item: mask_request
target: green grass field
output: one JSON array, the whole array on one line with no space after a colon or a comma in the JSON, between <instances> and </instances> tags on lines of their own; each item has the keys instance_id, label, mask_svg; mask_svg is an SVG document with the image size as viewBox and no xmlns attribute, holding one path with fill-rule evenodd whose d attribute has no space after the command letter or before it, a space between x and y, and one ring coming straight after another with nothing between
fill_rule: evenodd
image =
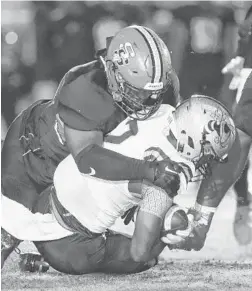
<instances>
[{"instance_id":1,"label":"green grass field","mask_svg":"<svg viewBox=\"0 0 252 291\"><path fill-rule=\"evenodd\" d=\"M237 291L238 290L252 290L252 245L242 247L238 245L233 235L233 220L235 209L235 201L234 194L230 191L220 206L216 214L205 247L199 252L171 251L165 249L161 256L159 265L152 269L140 274L124 276L114 275L94 274L82 276L68 276L57 272L51 268L47 273L41 274L21 273L18 268L18 255L14 253L7 261L2 272L2 290L20 290L39 291L37 290L59 291L70 290L68 291L87 290L91 291L138 290L166 290L179 291L190 290L195 291L216 290L220 291L229 290ZM177 202L183 205L188 205L193 202L194 198L193 194L178 198ZM24 242L21 246L21 250L31 251L35 249L32 244ZM118 221L116 228L126 232L132 232L131 227L123 229L120 221Z\"/></svg>"}]
</instances>

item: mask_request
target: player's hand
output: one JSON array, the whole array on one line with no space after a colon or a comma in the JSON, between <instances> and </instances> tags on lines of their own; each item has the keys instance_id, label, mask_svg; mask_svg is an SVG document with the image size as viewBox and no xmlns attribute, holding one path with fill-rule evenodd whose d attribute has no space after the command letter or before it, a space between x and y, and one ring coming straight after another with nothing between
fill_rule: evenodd
<instances>
[{"instance_id":1,"label":"player's hand","mask_svg":"<svg viewBox=\"0 0 252 291\"><path fill-rule=\"evenodd\" d=\"M162 237L161 236L161 241L168 245L168 246L170 249L174 249L177 247L175 246L184 244L185 240L190 234L192 231L192 225L193 224L189 223L187 229L183 230L180 234L180 231L176 231L176 233L175 234L169 233ZM173 244L175 247L171 247Z\"/></svg>"},{"instance_id":2,"label":"player's hand","mask_svg":"<svg viewBox=\"0 0 252 291\"><path fill-rule=\"evenodd\" d=\"M188 212L188 217L190 226L189 226L187 230L182 231L178 231L177 230L176 235L181 237L182 238L180 242L176 244L170 244L168 245L170 249L180 249L189 251L193 250L198 251L202 249L205 243L206 237L210 227L213 215L213 213L204 213L199 211L194 208L190 208Z\"/></svg>"},{"instance_id":3,"label":"player's hand","mask_svg":"<svg viewBox=\"0 0 252 291\"><path fill-rule=\"evenodd\" d=\"M182 170L180 165L177 163L168 158L166 158L166 159L159 162L156 166L155 173L155 177L153 183L155 185L165 190L167 194L171 197L172 197L176 196L180 186L180 179L179 174Z\"/></svg>"},{"instance_id":4,"label":"player's hand","mask_svg":"<svg viewBox=\"0 0 252 291\"><path fill-rule=\"evenodd\" d=\"M241 70L243 69L244 63L244 58L239 56L238 56L234 58L222 69L222 73L225 74L232 74L233 76L233 77L230 83L229 88L231 90L236 90L238 87L240 83L241 79Z\"/></svg>"}]
</instances>

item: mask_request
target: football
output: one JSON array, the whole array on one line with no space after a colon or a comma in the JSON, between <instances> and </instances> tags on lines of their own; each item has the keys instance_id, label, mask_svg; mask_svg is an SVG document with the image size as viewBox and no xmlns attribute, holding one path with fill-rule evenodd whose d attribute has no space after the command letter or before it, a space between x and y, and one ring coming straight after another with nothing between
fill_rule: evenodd
<instances>
[{"instance_id":1,"label":"football","mask_svg":"<svg viewBox=\"0 0 252 291\"><path fill-rule=\"evenodd\" d=\"M183 230L187 229L189 223L188 218L186 213L179 205L175 204L172 205L172 206L167 212L164 219L164 222L162 234L165 235L169 233L174 234L175 234L177 230Z\"/></svg>"}]
</instances>

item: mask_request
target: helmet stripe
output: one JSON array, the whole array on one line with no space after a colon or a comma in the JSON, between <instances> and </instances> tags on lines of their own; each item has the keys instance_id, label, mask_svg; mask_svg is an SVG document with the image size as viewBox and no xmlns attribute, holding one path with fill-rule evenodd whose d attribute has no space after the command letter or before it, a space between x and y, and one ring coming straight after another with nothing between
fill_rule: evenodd
<instances>
[{"instance_id":1,"label":"helmet stripe","mask_svg":"<svg viewBox=\"0 0 252 291\"><path fill-rule=\"evenodd\" d=\"M153 84L154 80L156 68L155 65L154 56L150 45L147 39L143 33L138 29L140 27L138 26L131 26L134 28L141 34L145 41L149 49L152 62L153 66L152 67L152 77L151 81Z\"/></svg>"},{"instance_id":2,"label":"helmet stripe","mask_svg":"<svg viewBox=\"0 0 252 291\"><path fill-rule=\"evenodd\" d=\"M160 53L158 49L158 47L155 41L154 42L154 38L144 27L138 26L133 26L135 25L131 26L140 32L140 33L144 38L150 50L150 51L152 58L154 70L151 82L153 83L157 83L160 82L161 76L162 66L161 62Z\"/></svg>"},{"instance_id":3,"label":"helmet stripe","mask_svg":"<svg viewBox=\"0 0 252 291\"><path fill-rule=\"evenodd\" d=\"M147 28L146 29L152 37L157 47L158 52L160 61L161 70L160 74L160 78L159 78L158 82L161 82L163 74L163 62L161 61L162 59L161 51L160 50L160 46L158 45L156 37L153 35L152 31Z\"/></svg>"}]
</instances>

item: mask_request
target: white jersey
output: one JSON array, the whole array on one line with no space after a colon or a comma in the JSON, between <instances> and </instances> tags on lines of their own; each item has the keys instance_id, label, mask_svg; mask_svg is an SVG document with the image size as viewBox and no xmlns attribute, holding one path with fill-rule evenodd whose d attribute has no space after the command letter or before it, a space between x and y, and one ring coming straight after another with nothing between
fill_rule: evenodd
<instances>
[{"instance_id":1,"label":"white jersey","mask_svg":"<svg viewBox=\"0 0 252 291\"><path fill-rule=\"evenodd\" d=\"M58 199L67 210L72 214L86 227L91 231L101 233L112 226L117 218L134 205L138 205L141 201L141 195L128 192L128 181L107 181L92 177L96 169L91 169L90 175L85 175L80 173L72 156L68 155L59 165L56 170L54 177L54 183ZM138 132L135 136L131 136L119 144L114 144L105 142L103 147L133 158L140 159L149 158L154 156L161 160L163 153L173 160L178 162L182 162L190 167L191 173L195 172L194 166L191 162L184 159L179 155L174 147L169 142L166 136L165 125L168 124L168 118L170 114L174 109L171 105L162 105L159 111L153 117L143 121L137 121L138 127ZM126 119L110 134L114 136L120 136L129 130L128 119ZM185 191L187 185L185 176L181 173L181 186L178 193Z\"/></svg>"}]
</instances>

